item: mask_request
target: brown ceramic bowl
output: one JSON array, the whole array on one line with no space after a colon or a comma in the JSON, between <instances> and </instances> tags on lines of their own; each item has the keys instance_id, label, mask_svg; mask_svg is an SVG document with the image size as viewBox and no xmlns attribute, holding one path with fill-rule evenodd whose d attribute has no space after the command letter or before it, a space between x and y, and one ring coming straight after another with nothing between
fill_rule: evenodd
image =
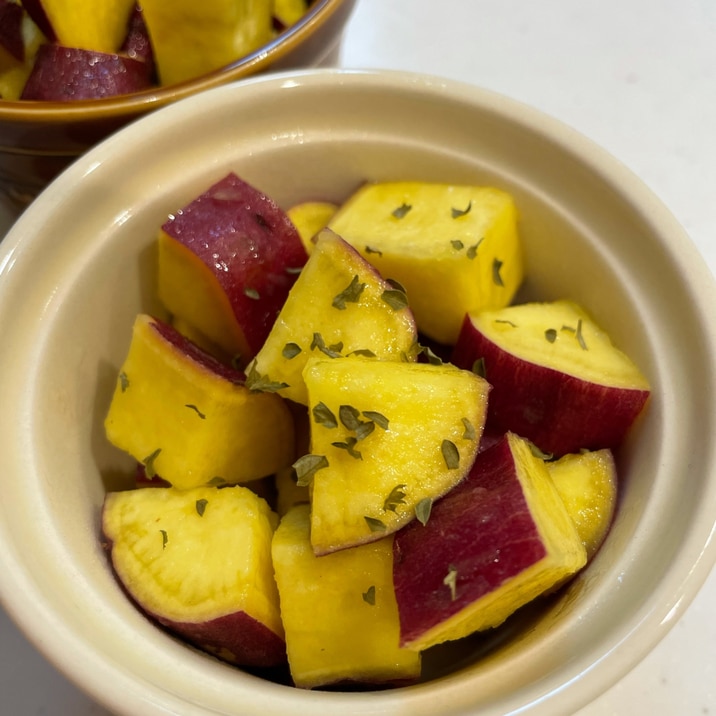
<instances>
[{"instance_id":1,"label":"brown ceramic bowl","mask_svg":"<svg viewBox=\"0 0 716 716\"><path fill-rule=\"evenodd\" d=\"M318 66L329 63L338 47L343 29L357 0L315 0L303 18L269 43L235 62L208 74L183 83L101 100L68 102L0 101L0 192L6 194L14 204L21 206L27 203L58 174L86 150L125 124L146 113L206 89L224 84L266 71Z\"/></svg>"}]
</instances>

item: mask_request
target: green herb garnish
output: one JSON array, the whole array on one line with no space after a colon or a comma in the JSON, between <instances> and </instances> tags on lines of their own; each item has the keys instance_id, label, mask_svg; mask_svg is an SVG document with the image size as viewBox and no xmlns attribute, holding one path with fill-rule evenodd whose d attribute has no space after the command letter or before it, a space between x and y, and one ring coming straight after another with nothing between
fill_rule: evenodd
<instances>
[{"instance_id":1,"label":"green herb garnish","mask_svg":"<svg viewBox=\"0 0 716 716\"><path fill-rule=\"evenodd\" d=\"M327 428L336 428L338 424L335 416L331 410L322 402L320 402L313 407L312 412L315 422Z\"/></svg>"},{"instance_id":2,"label":"green herb garnish","mask_svg":"<svg viewBox=\"0 0 716 716\"><path fill-rule=\"evenodd\" d=\"M379 426L384 430L388 430L389 426L389 420L385 416L378 412L368 410L370 411L362 411L362 415L372 422Z\"/></svg>"},{"instance_id":3,"label":"green herb garnish","mask_svg":"<svg viewBox=\"0 0 716 716\"><path fill-rule=\"evenodd\" d=\"M364 357L375 358L376 354L372 350L368 349L358 349L351 351L348 355L362 356Z\"/></svg>"},{"instance_id":4,"label":"green herb garnish","mask_svg":"<svg viewBox=\"0 0 716 716\"><path fill-rule=\"evenodd\" d=\"M355 437L352 436L347 438L344 442L340 441L332 442L331 445L337 448L346 450L351 457L362 460L362 456L361 452L355 449L355 446L358 441L359 440Z\"/></svg>"},{"instance_id":5,"label":"green herb garnish","mask_svg":"<svg viewBox=\"0 0 716 716\"><path fill-rule=\"evenodd\" d=\"M154 465L156 459L161 452L161 448L158 448L145 458L142 462L145 467L145 472L146 476L150 479L154 478L157 475Z\"/></svg>"},{"instance_id":6,"label":"green herb garnish","mask_svg":"<svg viewBox=\"0 0 716 716\"><path fill-rule=\"evenodd\" d=\"M395 487L384 501L383 510L395 512L399 504L405 504L405 495L406 497L405 488L408 487L404 484L400 484Z\"/></svg>"},{"instance_id":7,"label":"green herb garnish","mask_svg":"<svg viewBox=\"0 0 716 716\"><path fill-rule=\"evenodd\" d=\"M471 368L472 372L481 377L486 379L486 368L484 356L475 360Z\"/></svg>"},{"instance_id":8,"label":"green herb garnish","mask_svg":"<svg viewBox=\"0 0 716 716\"><path fill-rule=\"evenodd\" d=\"M124 393L129 386L129 382L128 375L123 371L119 373L119 381L121 392Z\"/></svg>"},{"instance_id":9,"label":"green herb garnish","mask_svg":"<svg viewBox=\"0 0 716 716\"><path fill-rule=\"evenodd\" d=\"M366 592L362 593L362 597L364 601L372 606L375 605L375 601L376 589L374 585L371 585Z\"/></svg>"},{"instance_id":10,"label":"green herb garnish","mask_svg":"<svg viewBox=\"0 0 716 716\"><path fill-rule=\"evenodd\" d=\"M503 265L503 262L496 258L493 261L492 269L492 273L493 281L497 286L505 286L500 272Z\"/></svg>"},{"instance_id":11,"label":"green herb garnish","mask_svg":"<svg viewBox=\"0 0 716 716\"><path fill-rule=\"evenodd\" d=\"M160 528L159 532L161 533L162 537L162 549L164 550L168 542L168 536L166 531Z\"/></svg>"},{"instance_id":12,"label":"green herb garnish","mask_svg":"<svg viewBox=\"0 0 716 716\"><path fill-rule=\"evenodd\" d=\"M432 498L426 497L419 501L415 507L415 515L419 522L424 526L426 525L429 519L432 507Z\"/></svg>"},{"instance_id":13,"label":"green herb garnish","mask_svg":"<svg viewBox=\"0 0 716 716\"><path fill-rule=\"evenodd\" d=\"M227 482L224 478L219 476L215 476L210 480L208 481L207 485L215 487L219 487L227 484Z\"/></svg>"},{"instance_id":14,"label":"green herb garnish","mask_svg":"<svg viewBox=\"0 0 716 716\"><path fill-rule=\"evenodd\" d=\"M341 423L349 430L356 430L361 423L360 418L360 412L352 406L348 405L341 405L339 408L339 418Z\"/></svg>"},{"instance_id":15,"label":"green herb garnish","mask_svg":"<svg viewBox=\"0 0 716 716\"><path fill-rule=\"evenodd\" d=\"M331 358L337 358L341 357L341 351L344 345L340 342L329 346L326 345L324 340L320 333L315 332L310 346L310 350L318 350Z\"/></svg>"},{"instance_id":16,"label":"green herb garnish","mask_svg":"<svg viewBox=\"0 0 716 716\"><path fill-rule=\"evenodd\" d=\"M545 330L545 336L546 340L550 343L554 343L556 340L558 334L557 333L556 329L551 328Z\"/></svg>"},{"instance_id":17,"label":"green herb garnish","mask_svg":"<svg viewBox=\"0 0 716 716\"><path fill-rule=\"evenodd\" d=\"M258 291L255 289L248 287L244 289L244 295L253 300L259 300L260 296Z\"/></svg>"},{"instance_id":18,"label":"green herb garnish","mask_svg":"<svg viewBox=\"0 0 716 716\"><path fill-rule=\"evenodd\" d=\"M472 207L472 202L471 199L465 209L461 209L451 208L451 215L454 220L455 219L464 216L469 213Z\"/></svg>"},{"instance_id":19,"label":"green herb garnish","mask_svg":"<svg viewBox=\"0 0 716 716\"><path fill-rule=\"evenodd\" d=\"M195 411L199 418L204 419L206 418L206 415L201 412L196 405L192 404L186 404L185 407Z\"/></svg>"},{"instance_id":20,"label":"green herb garnish","mask_svg":"<svg viewBox=\"0 0 716 716\"><path fill-rule=\"evenodd\" d=\"M345 310L348 302L357 303L361 295L367 284L359 281L358 275L355 275L348 286L345 289L335 296L332 302L332 306L340 310Z\"/></svg>"},{"instance_id":21,"label":"green herb garnish","mask_svg":"<svg viewBox=\"0 0 716 716\"><path fill-rule=\"evenodd\" d=\"M479 246L485 238L483 237L475 244L469 247L466 253L467 258L472 260L476 257Z\"/></svg>"},{"instance_id":22,"label":"green herb garnish","mask_svg":"<svg viewBox=\"0 0 716 716\"><path fill-rule=\"evenodd\" d=\"M476 432L474 427L469 419L463 416L462 421L464 426L464 430L463 437L465 439L474 441L476 438Z\"/></svg>"},{"instance_id":23,"label":"green herb garnish","mask_svg":"<svg viewBox=\"0 0 716 716\"><path fill-rule=\"evenodd\" d=\"M412 208L412 205L404 203L392 211L392 216L398 219L404 218L409 212Z\"/></svg>"},{"instance_id":24,"label":"green herb garnish","mask_svg":"<svg viewBox=\"0 0 716 716\"><path fill-rule=\"evenodd\" d=\"M207 505L209 500L203 498L196 500L195 508L199 516L203 516Z\"/></svg>"},{"instance_id":25,"label":"green herb garnish","mask_svg":"<svg viewBox=\"0 0 716 716\"><path fill-rule=\"evenodd\" d=\"M364 516L364 518L369 527L372 532L385 531L387 528L384 522L379 519L367 516Z\"/></svg>"},{"instance_id":26,"label":"green herb garnish","mask_svg":"<svg viewBox=\"0 0 716 716\"><path fill-rule=\"evenodd\" d=\"M451 441L446 439L442 441L441 448L442 454L448 469L458 469L460 460L460 456L457 446Z\"/></svg>"},{"instance_id":27,"label":"green herb garnish","mask_svg":"<svg viewBox=\"0 0 716 716\"><path fill-rule=\"evenodd\" d=\"M251 392L276 392L284 388L290 387L287 383L274 381L270 380L268 376L263 376L257 371L255 362L252 362L249 370L246 376L245 385Z\"/></svg>"},{"instance_id":28,"label":"green herb garnish","mask_svg":"<svg viewBox=\"0 0 716 716\"><path fill-rule=\"evenodd\" d=\"M382 250L375 249L367 245L365 247L365 253L369 255L372 254L377 254L378 256L382 256L383 254Z\"/></svg>"},{"instance_id":29,"label":"green herb garnish","mask_svg":"<svg viewBox=\"0 0 716 716\"><path fill-rule=\"evenodd\" d=\"M325 456L319 455L307 454L298 459L292 466L296 473L298 486L308 486L311 482L316 472L321 469L328 467L329 463Z\"/></svg>"},{"instance_id":30,"label":"green herb garnish","mask_svg":"<svg viewBox=\"0 0 716 716\"><path fill-rule=\"evenodd\" d=\"M300 354L302 350L298 344L294 342L287 342L282 350L282 356L288 360L290 360Z\"/></svg>"},{"instance_id":31,"label":"green herb garnish","mask_svg":"<svg viewBox=\"0 0 716 716\"><path fill-rule=\"evenodd\" d=\"M453 239L450 243L455 250L458 251L462 250L464 247L464 242L461 240L457 239Z\"/></svg>"}]
</instances>

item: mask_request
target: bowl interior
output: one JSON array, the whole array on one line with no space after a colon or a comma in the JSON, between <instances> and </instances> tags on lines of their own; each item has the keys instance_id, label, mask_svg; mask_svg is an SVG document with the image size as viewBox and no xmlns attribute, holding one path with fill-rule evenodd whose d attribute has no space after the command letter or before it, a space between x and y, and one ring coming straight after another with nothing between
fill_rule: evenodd
<instances>
[{"instance_id":1,"label":"bowl interior","mask_svg":"<svg viewBox=\"0 0 716 716\"><path fill-rule=\"evenodd\" d=\"M317 712L442 714L574 711L623 675L660 639L700 586L715 558L709 541L716 512L716 490L709 474L714 465L714 320L706 309L716 298L711 277L675 220L637 179L585 139L540 114L504 98L472 88L396 73L318 71L277 75L217 89L152 114L110 138L75 163L30 206L0 248L0 395L0 473L4 495L0 508L0 593L9 611L46 654L75 681L117 713L303 714ZM102 424L137 311L160 311L154 288L154 237L163 219L231 169L285 206L307 199L342 200L365 180L407 179L492 184L514 193L519 209L528 276L521 298L571 298L583 304L645 372L654 390L650 405L618 456L621 490L618 517L606 543L592 564L562 593L525 610L494 633L443 646L426 655L424 684L367 694L302 692L232 669L171 639L148 623L118 590L99 542L99 511L105 491L126 485L133 463L105 442Z\"/></svg>"}]
</instances>

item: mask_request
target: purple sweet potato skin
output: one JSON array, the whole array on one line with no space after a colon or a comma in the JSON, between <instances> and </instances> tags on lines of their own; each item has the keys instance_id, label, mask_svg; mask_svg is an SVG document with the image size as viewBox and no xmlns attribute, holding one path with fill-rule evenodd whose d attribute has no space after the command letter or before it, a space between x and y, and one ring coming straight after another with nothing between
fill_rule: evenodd
<instances>
[{"instance_id":1,"label":"purple sweet potato skin","mask_svg":"<svg viewBox=\"0 0 716 716\"><path fill-rule=\"evenodd\" d=\"M151 75L146 62L123 55L97 52L48 43L40 46L34 65L21 96L21 100L36 100L61 102L98 99L137 92L152 86Z\"/></svg>"}]
</instances>

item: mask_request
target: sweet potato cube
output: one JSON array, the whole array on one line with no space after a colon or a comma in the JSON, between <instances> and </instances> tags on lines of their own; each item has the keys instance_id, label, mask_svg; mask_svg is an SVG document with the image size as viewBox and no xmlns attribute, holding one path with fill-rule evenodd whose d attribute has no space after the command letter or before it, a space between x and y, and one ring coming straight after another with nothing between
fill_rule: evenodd
<instances>
[{"instance_id":1,"label":"sweet potato cube","mask_svg":"<svg viewBox=\"0 0 716 716\"><path fill-rule=\"evenodd\" d=\"M437 365L376 360L368 358L312 359L304 371L312 415L310 459L318 457L325 460L325 465L314 472L312 479L311 541L316 554L323 554L358 544L381 539L416 518L416 513L459 483L469 471L477 453L485 417L489 385L478 376L448 364Z\"/></svg>"},{"instance_id":2,"label":"sweet potato cube","mask_svg":"<svg viewBox=\"0 0 716 716\"><path fill-rule=\"evenodd\" d=\"M215 481L229 484L247 482L266 476L290 464L294 457L293 421L289 409L280 397L269 393L253 393L244 385L243 374L220 363L181 335L169 325L145 315L136 318L128 355L121 369L105 423L107 437L113 444L143 463L151 475L157 474L177 488L187 489Z\"/></svg>"},{"instance_id":3,"label":"sweet potato cube","mask_svg":"<svg viewBox=\"0 0 716 716\"><path fill-rule=\"evenodd\" d=\"M315 557L309 539L309 505L297 505L282 518L273 540L272 552L291 673L295 686L308 689L344 682L364 682L371 685L409 681L420 677L421 655L399 647L399 622L392 582L392 538L322 557Z\"/></svg>"},{"instance_id":4,"label":"sweet potato cube","mask_svg":"<svg viewBox=\"0 0 716 716\"><path fill-rule=\"evenodd\" d=\"M445 345L455 344L465 312L487 308L498 308L509 304L523 279L523 259L517 228L516 210L512 197L497 188L414 182L366 184L344 204L329 223L329 227L353 246L385 276L396 280L405 287L421 333Z\"/></svg>"},{"instance_id":5,"label":"sweet potato cube","mask_svg":"<svg viewBox=\"0 0 716 716\"><path fill-rule=\"evenodd\" d=\"M271 557L271 543L278 520L265 501L244 486L218 488L207 487L186 490L147 488L107 494L103 508L102 529L111 553L112 564L120 581L136 603L147 615L196 646L232 663L249 666L273 666L286 662L285 644Z\"/></svg>"},{"instance_id":6,"label":"sweet potato cube","mask_svg":"<svg viewBox=\"0 0 716 716\"><path fill-rule=\"evenodd\" d=\"M586 563L586 552L579 535L553 483L543 460L533 454L528 442L509 433L498 443L479 454L467 479L434 505L427 524L414 523L407 526L394 537L394 584L401 622L401 644L419 651L445 641L458 639L475 632L498 626L519 608L576 572Z\"/></svg>"},{"instance_id":7,"label":"sweet potato cube","mask_svg":"<svg viewBox=\"0 0 716 716\"><path fill-rule=\"evenodd\" d=\"M389 299L395 293L398 299L405 296L378 274L375 269L341 238L331 231L321 233L300 275L293 286L265 343L246 370L250 385L275 385L281 395L305 406L308 401L302 371L310 357L329 355L336 356L370 355L376 358L397 360L416 359L412 352L418 338L413 313L405 304Z\"/></svg>"}]
</instances>

